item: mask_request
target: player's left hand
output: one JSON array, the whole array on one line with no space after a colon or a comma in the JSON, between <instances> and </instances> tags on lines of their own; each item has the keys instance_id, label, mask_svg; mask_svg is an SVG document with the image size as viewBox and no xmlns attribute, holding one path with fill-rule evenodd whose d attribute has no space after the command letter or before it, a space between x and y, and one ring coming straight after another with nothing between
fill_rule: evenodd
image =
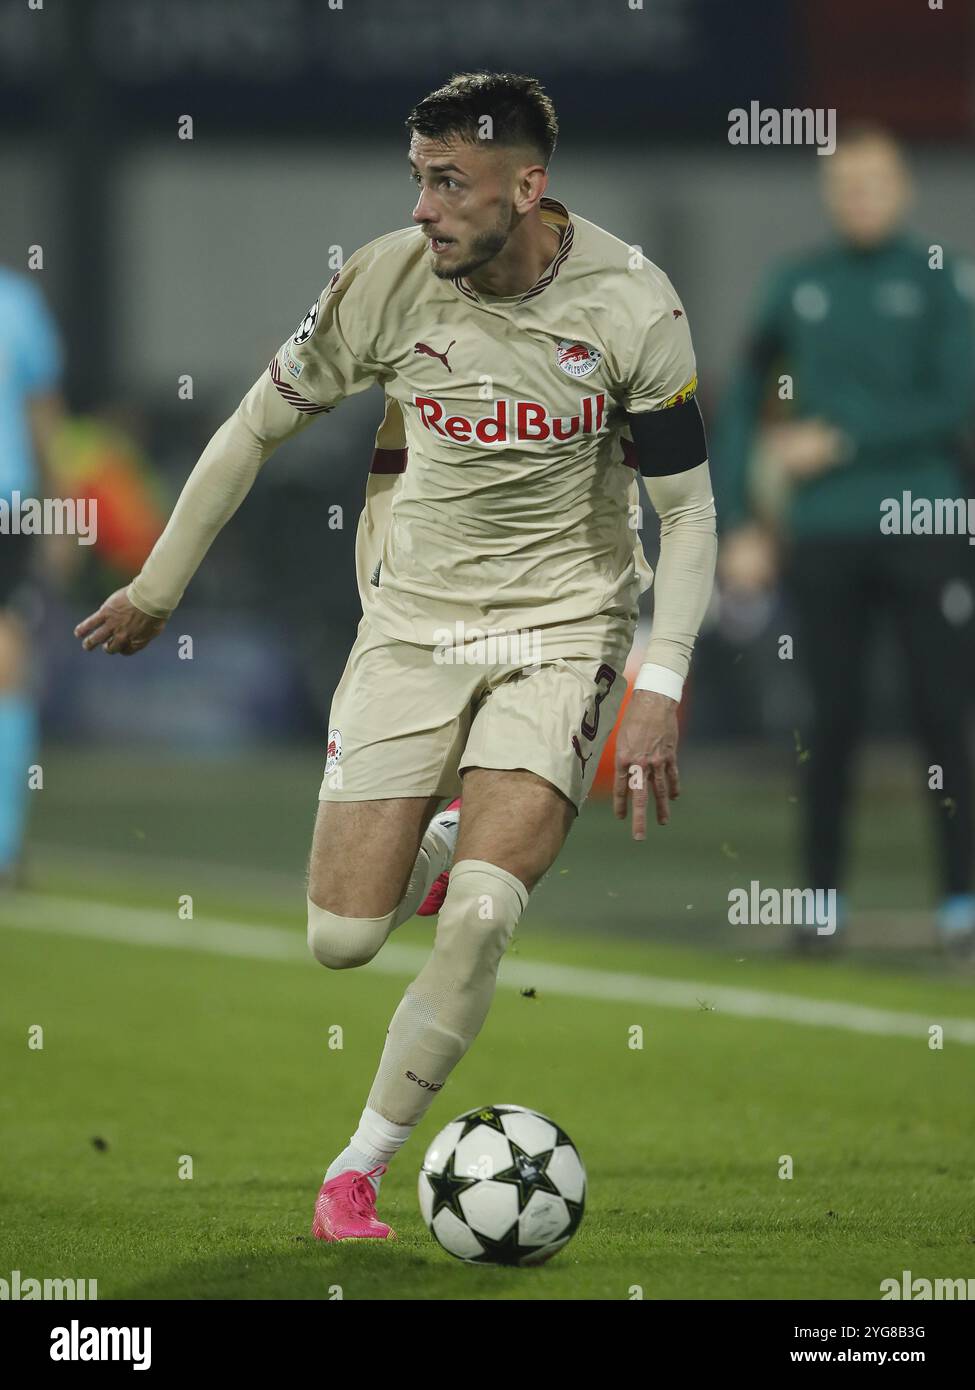
<instances>
[{"instance_id":1,"label":"player's left hand","mask_svg":"<svg viewBox=\"0 0 975 1390\"><path fill-rule=\"evenodd\" d=\"M680 788L676 754L678 740L677 701L657 692L635 690L622 720L616 741L613 802L616 818L626 819L628 797L632 803L632 835L635 840L644 840L646 833L646 810L651 789L655 800L657 823L664 826L669 820L669 801L679 797Z\"/></svg>"}]
</instances>

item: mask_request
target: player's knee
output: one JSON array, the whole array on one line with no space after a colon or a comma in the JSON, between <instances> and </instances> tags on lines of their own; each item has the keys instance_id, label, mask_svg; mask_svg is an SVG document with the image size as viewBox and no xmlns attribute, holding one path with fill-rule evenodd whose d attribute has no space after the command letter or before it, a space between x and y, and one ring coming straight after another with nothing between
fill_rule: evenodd
<instances>
[{"instance_id":1,"label":"player's knee","mask_svg":"<svg viewBox=\"0 0 975 1390\"><path fill-rule=\"evenodd\" d=\"M450 962L452 976L461 984L480 975L486 970L496 972L528 900L528 891L520 881L506 871L484 861L462 859L452 870L447 894L439 915L435 952Z\"/></svg>"},{"instance_id":2,"label":"player's knee","mask_svg":"<svg viewBox=\"0 0 975 1390\"><path fill-rule=\"evenodd\" d=\"M307 899L308 911L308 928L307 937L309 949L318 962L330 969L347 969L366 964L375 956L389 935L395 915L395 911L382 918L351 918L334 914L316 904L309 895Z\"/></svg>"}]
</instances>

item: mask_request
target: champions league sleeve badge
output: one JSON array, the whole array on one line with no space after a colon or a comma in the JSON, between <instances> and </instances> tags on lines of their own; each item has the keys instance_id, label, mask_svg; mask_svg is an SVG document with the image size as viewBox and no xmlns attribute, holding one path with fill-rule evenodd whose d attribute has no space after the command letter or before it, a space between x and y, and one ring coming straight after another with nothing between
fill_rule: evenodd
<instances>
[{"instance_id":1,"label":"champions league sleeve badge","mask_svg":"<svg viewBox=\"0 0 975 1390\"><path fill-rule=\"evenodd\" d=\"M313 334L317 325L319 313L319 301L315 300L299 325L293 337L293 343L299 346L307 342Z\"/></svg>"}]
</instances>

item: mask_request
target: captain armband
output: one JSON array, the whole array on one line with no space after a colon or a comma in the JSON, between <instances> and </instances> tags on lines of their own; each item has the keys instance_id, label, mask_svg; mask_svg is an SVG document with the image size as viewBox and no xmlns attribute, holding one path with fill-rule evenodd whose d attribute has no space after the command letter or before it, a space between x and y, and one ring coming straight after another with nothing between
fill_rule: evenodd
<instances>
[{"instance_id":1,"label":"captain armband","mask_svg":"<svg viewBox=\"0 0 975 1390\"><path fill-rule=\"evenodd\" d=\"M705 462L708 456L704 423L696 396L692 395L680 403L651 411L627 415L627 420L633 439L640 473L646 477L667 476L687 471Z\"/></svg>"}]
</instances>

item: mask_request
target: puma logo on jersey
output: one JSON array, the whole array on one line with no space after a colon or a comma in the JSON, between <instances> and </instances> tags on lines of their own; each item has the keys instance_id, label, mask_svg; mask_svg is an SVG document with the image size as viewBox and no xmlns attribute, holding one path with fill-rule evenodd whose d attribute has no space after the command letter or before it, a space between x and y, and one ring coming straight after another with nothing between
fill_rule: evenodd
<instances>
[{"instance_id":1,"label":"puma logo on jersey","mask_svg":"<svg viewBox=\"0 0 975 1390\"><path fill-rule=\"evenodd\" d=\"M438 352L426 344L418 341L414 346L414 354L426 355L440 360L451 374L452 370L447 359L447 355L457 340L452 340L443 353Z\"/></svg>"}]
</instances>

